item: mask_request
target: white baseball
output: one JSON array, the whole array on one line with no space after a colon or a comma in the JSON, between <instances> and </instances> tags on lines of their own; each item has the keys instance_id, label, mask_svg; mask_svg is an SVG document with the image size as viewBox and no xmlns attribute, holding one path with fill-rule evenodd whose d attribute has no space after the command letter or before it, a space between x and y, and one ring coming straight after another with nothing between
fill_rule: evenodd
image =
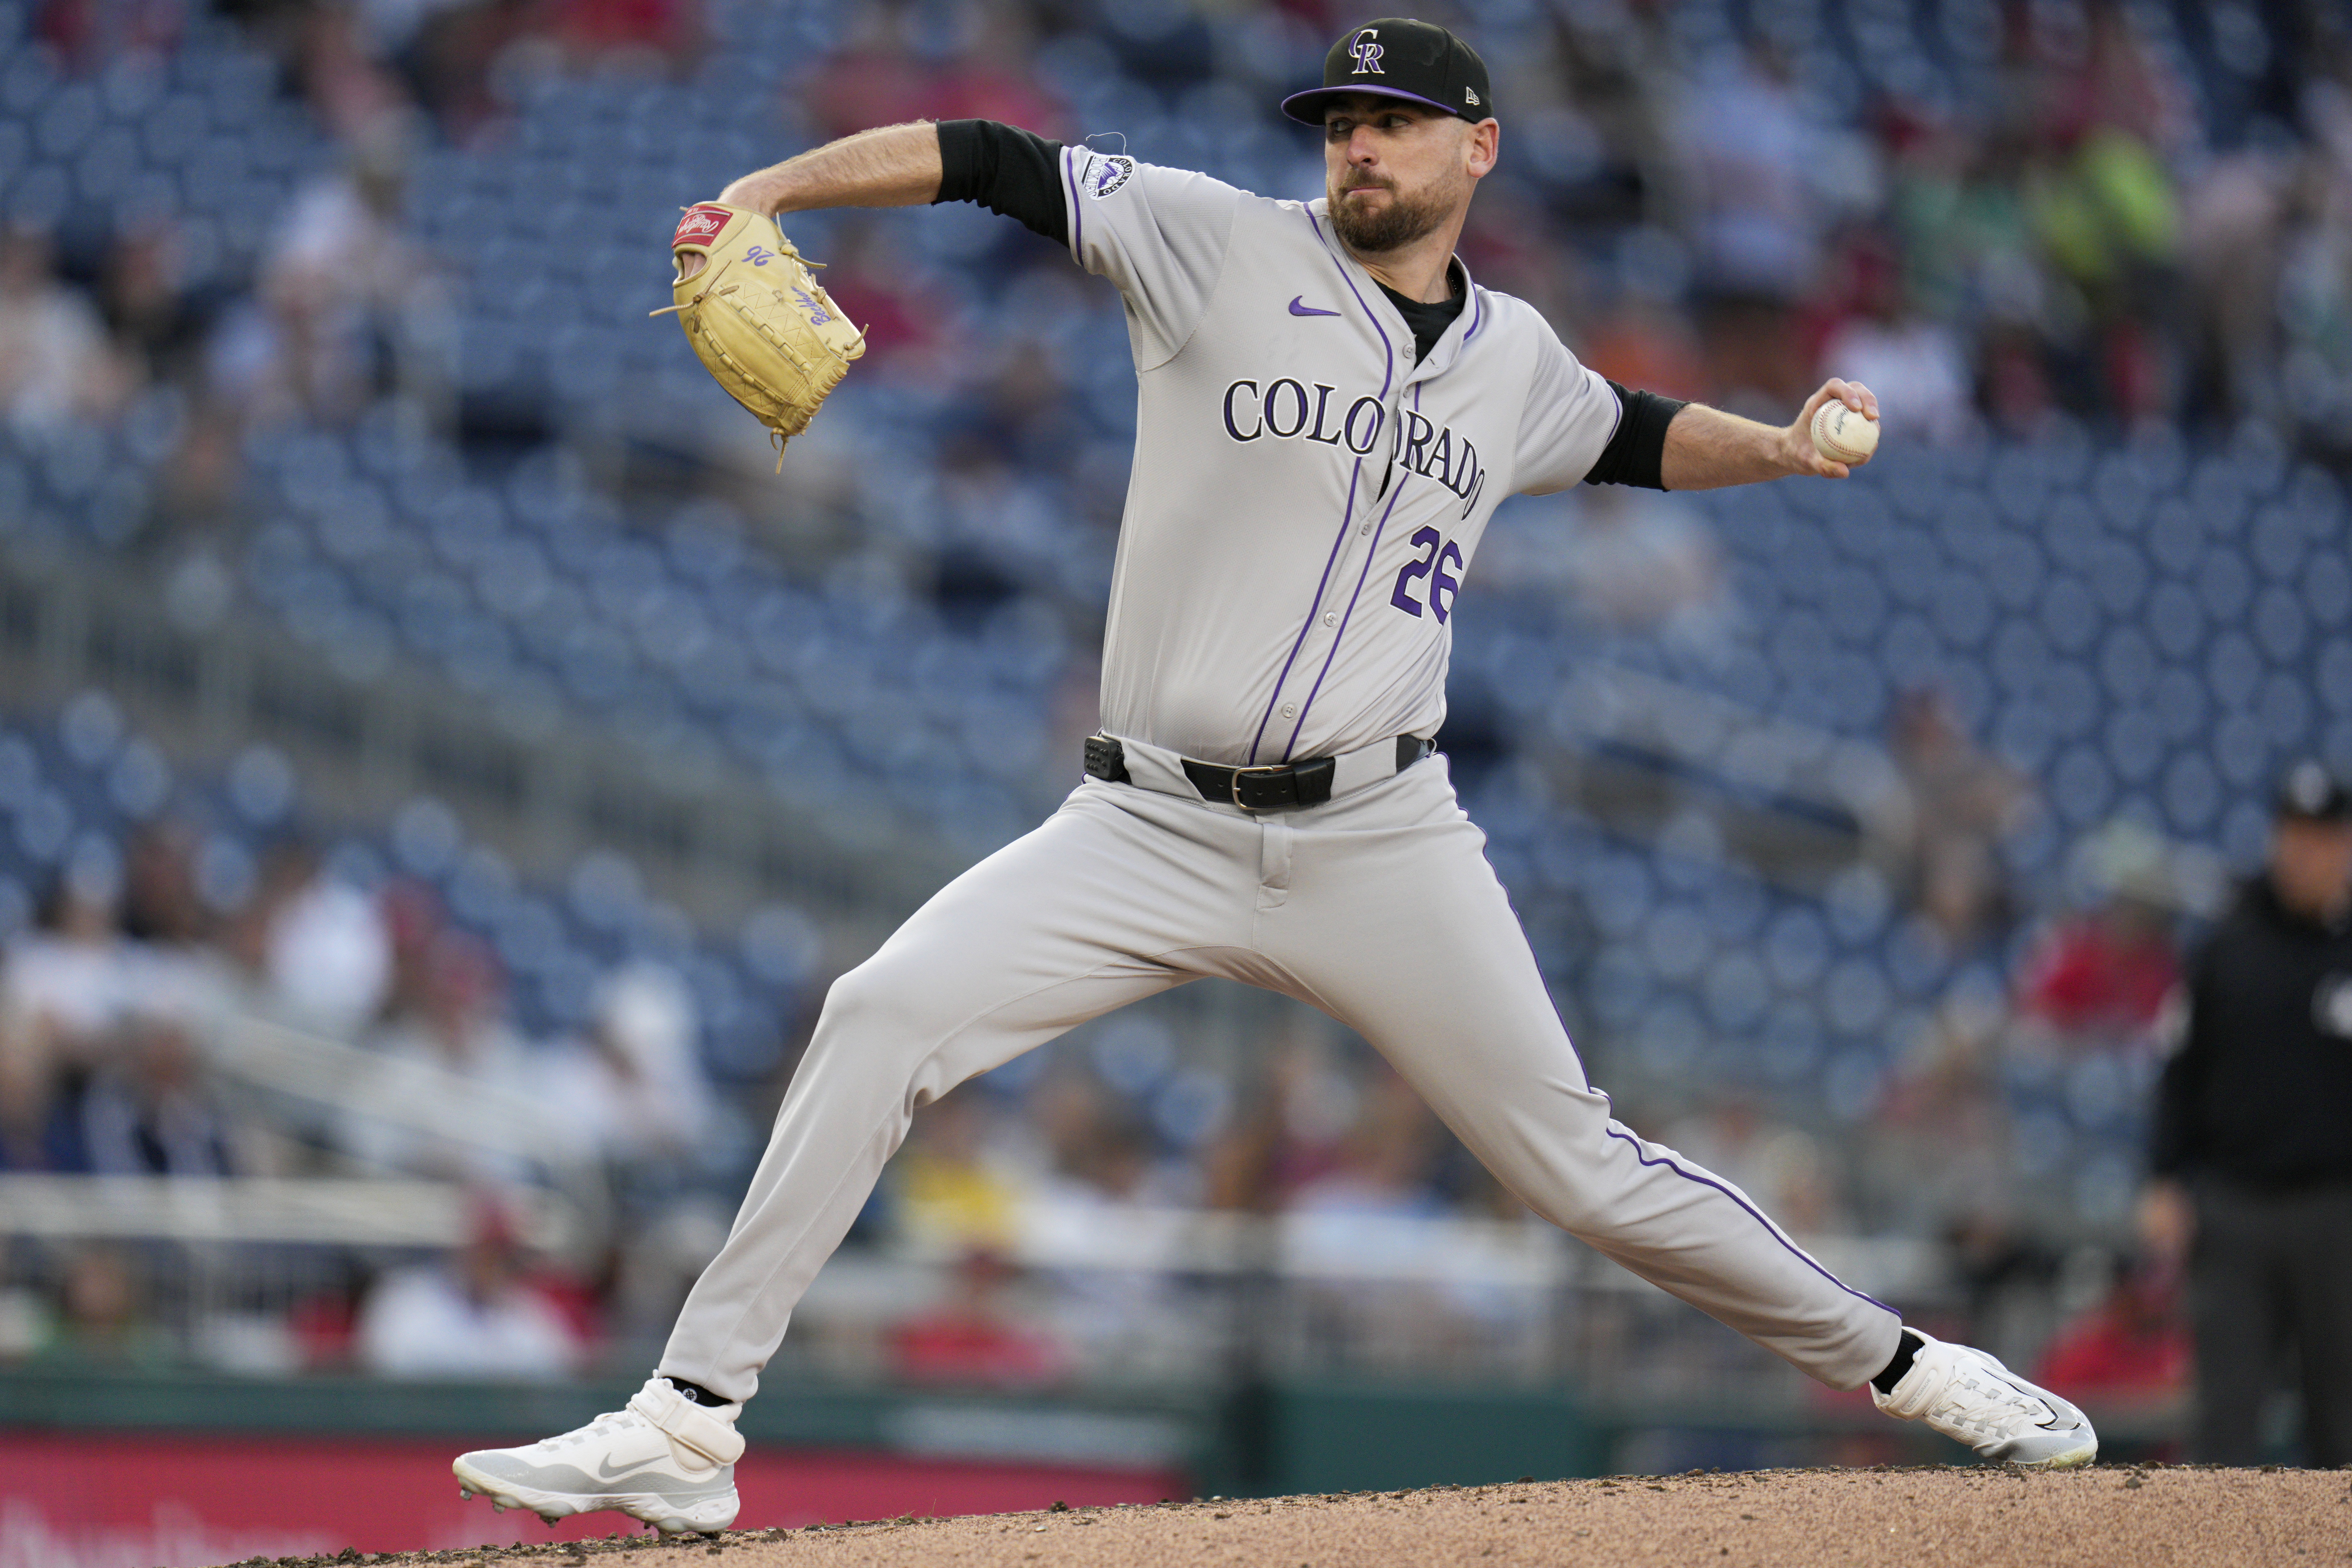
<instances>
[{"instance_id":1,"label":"white baseball","mask_svg":"<svg viewBox=\"0 0 2352 1568\"><path fill-rule=\"evenodd\" d=\"M1878 422L1851 409L1842 401L1832 398L1818 409L1811 424L1811 436L1819 454L1832 460L1852 465L1867 458L1874 452L1880 436Z\"/></svg>"}]
</instances>

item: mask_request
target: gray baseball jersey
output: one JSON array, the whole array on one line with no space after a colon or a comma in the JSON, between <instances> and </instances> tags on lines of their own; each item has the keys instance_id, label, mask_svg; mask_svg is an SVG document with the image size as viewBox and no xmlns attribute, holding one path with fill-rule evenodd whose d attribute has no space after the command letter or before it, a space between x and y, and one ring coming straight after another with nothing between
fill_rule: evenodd
<instances>
[{"instance_id":1,"label":"gray baseball jersey","mask_svg":"<svg viewBox=\"0 0 2352 1568\"><path fill-rule=\"evenodd\" d=\"M1854 1387L1885 1364L1899 1337L1896 1314L1834 1279L1734 1186L1620 1125L1584 1072L1441 757L1405 764L1391 738L1438 729L1454 595L1498 499L1576 483L1592 468L1620 416L1618 399L1524 303L1471 286L1464 310L1419 364L1402 316L1332 236L1323 204L1264 200L1196 174L1069 148L1060 163L1073 254L1122 289L1139 381L1139 434L1104 649L1103 729L1126 742L1127 783L1088 778L1045 824L962 874L832 989L729 1240L685 1302L660 1369L733 1399L751 1397L802 1293L846 1231L920 1105L1090 1017L1211 974L1283 992L1351 1026L1394 1064L1469 1148L1538 1213L1836 1387ZM1201 795L1177 763L1182 756L1231 765L1338 756L1328 803L1270 815Z\"/></svg>"},{"instance_id":2,"label":"gray baseball jersey","mask_svg":"<svg viewBox=\"0 0 2352 1568\"><path fill-rule=\"evenodd\" d=\"M1525 302L1469 284L1463 312L1417 366L1411 331L1379 285L1334 237L1324 202L1260 198L1203 175L1071 146L1062 151L1073 255L1122 290L1139 380L1138 437L1102 653L1102 728L1212 763L1247 764L1339 754L1397 734L1433 735L1443 720L1454 599L1494 508L1507 494L1556 490L1580 480L1608 442L1622 411L1612 388L1574 357Z\"/></svg>"}]
</instances>

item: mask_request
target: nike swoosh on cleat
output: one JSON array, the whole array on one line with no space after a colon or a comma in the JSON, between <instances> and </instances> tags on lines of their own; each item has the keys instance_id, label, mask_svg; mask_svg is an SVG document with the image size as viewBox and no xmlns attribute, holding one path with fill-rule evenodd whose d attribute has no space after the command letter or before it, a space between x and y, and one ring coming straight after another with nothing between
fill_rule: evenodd
<instances>
[{"instance_id":1,"label":"nike swoosh on cleat","mask_svg":"<svg viewBox=\"0 0 2352 1568\"><path fill-rule=\"evenodd\" d=\"M660 1459L655 1458L616 1470L609 1468L609 1462L600 1461L597 1471L599 1478L605 1480L614 1480L649 1469L661 1463Z\"/></svg>"},{"instance_id":2,"label":"nike swoosh on cleat","mask_svg":"<svg viewBox=\"0 0 2352 1568\"><path fill-rule=\"evenodd\" d=\"M1289 303L1288 309L1291 315L1303 317L1320 316L1339 316L1341 312L1335 310L1306 306L1302 303L1303 296L1296 296Z\"/></svg>"}]
</instances>

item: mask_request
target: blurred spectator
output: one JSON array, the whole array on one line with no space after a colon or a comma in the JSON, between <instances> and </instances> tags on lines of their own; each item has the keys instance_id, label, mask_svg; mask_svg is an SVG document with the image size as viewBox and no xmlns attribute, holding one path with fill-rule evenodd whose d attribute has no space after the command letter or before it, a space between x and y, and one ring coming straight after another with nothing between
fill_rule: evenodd
<instances>
[{"instance_id":1,"label":"blurred spectator","mask_svg":"<svg viewBox=\"0 0 2352 1568\"><path fill-rule=\"evenodd\" d=\"M82 1099L81 1129L88 1169L95 1174L213 1177L234 1173L229 1125L207 1089L199 1058L185 1028L173 1020L142 1011L132 1014L102 1069L95 1075Z\"/></svg>"},{"instance_id":2,"label":"blurred spectator","mask_svg":"<svg viewBox=\"0 0 2352 1568\"><path fill-rule=\"evenodd\" d=\"M383 1019L421 1016L429 1005L439 942L447 928L440 898L430 885L409 878L388 881L377 894L378 915L384 931L390 963L382 1005Z\"/></svg>"},{"instance_id":3,"label":"blurred spectator","mask_svg":"<svg viewBox=\"0 0 2352 1568\"><path fill-rule=\"evenodd\" d=\"M38 929L13 944L0 975L0 987L5 987L12 1029L43 1037L42 1055L85 1060L96 1056L129 1002L128 952L120 931L121 868L110 844L91 838L78 846L54 880L41 910Z\"/></svg>"},{"instance_id":4,"label":"blurred spectator","mask_svg":"<svg viewBox=\"0 0 2352 1568\"><path fill-rule=\"evenodd\" d=\"M147 826L131 837L126 861L121 927L130 942L131 983L144 1012L188 1032L199 1047L208 1045L239 999L236 972L215 941L216 923L194 885L198 837L185 823L167 820Z\"/></svg>"},{"instance_id":5,"label":"blurred spectator","mask_svg":"<svg viewBox=\"0 0 2352 1568\"><path fill-rule=\"evenodd\" d=\"M2085 37L2079 68L2053 72L2050 100L2043 111L2051 132L2061 141L2073 142L2100 130L2120 132L2163 153L2178 151L2193 132L2188 89L2148 47L2123 0L2085 0L2082 7Z\"/></svg>"},{"instance_id":6,"label":"blurred spectator","mask_svg":"<svg viewBox=\"0 0 2352 1568\"><path fill-rule=\"evenodd\" d=\"M1021 1274L999 1254L983 1247L967 1252L954 1268L949 1299L931 1310L911 1315L892 1325L887 1338L892 1371L908 1382L1009 1387L1033 1386L1055 1382L1070 1369L1069 1358L1054 1340L1026 1321L1033 1316L1010 1299Z\"/></svg>"},{"instance_id":7,"label":"blurred spectator","mask_svg":"<svg viewBox=\"0 0 2352 1568\"><path fill-rule=\"evenodd\" d=\"M2002 841L2026 823L2035 801L2029 783L1968 737L1946 696L1931 688L1906 692L1895 707L1891 751L1910 794L1908 821L1897 829L1891 849L1910 900L1933 930L1955 951L1964 951L2014 914L2011 890L1999 851Z\"/></svg>"},{"instance_id":8,"label":"blurred spectator","mask_svg":"<svg viewBox=\"0 0 2352 1568\"><path fill-rule=\"evenodd\" d=\"M1030 1096L1027 1117L1045 1143L1053 1163L1038 1186L1034 1201L1050 1205L1170 1205L1188 1201L1181 1176L1164 1168L1157 1159L1149 1128L1091 1075L1065 1071L1046 1079Z\"/></svg>"},{"instance_id":9,"label":"blurred spectator","mask_svg":"<svg viewBox=\"0 0 2352 1568\"><path fill-rule=\"evenodd\" d=\"M1877 1209L1872 1221L1899 1233L1924 1234L1954 1223L1979 1223L2003 1229L2011 1205L2015 1163L2009 1108L1999 1073L2003 1019L1999 1009L1953 1000L1937 1009L1920 1045L1887 1077L1864 1143L1867 1194Z\"/></svg>"},{"instance_id":10,"label":"blurred spectator","mask_svg":"<svg viewBox=\"0 0 2352 1568\"><path fill-rule=\"evenodd\" d=\"M1701 398L1710 390L1704 352L1686 316L1666 301L1630 291L1613 306L1582 325L1580 357L1590 368L1622 384L1690 401ZM1609 487L1595 487L1594 494L1610 493Z\"/></svg>"},{"instance_id":11,"label":"blurred spectator","mask_svg":"<svg viewBox=\"0 0 2352 1568\"><path fill-rule=\"evenodd\" d=\"M2108 1404L2160 1400L2186 1393L2191 1370L2191 1348L2181 1309L2180 1278L2177 1268L2126 1262L2117 1268L2113 1286L2093 1308L2059 1328L2034 1367L2033 1377L2067 1389L2074 1397Z\"/></svg>"},{"instance_id":12,"label":"blurred spectator","mask_svg":"<svg viewBox=\"0 0 2352 1568\"><path fill-rule=\"evenodd\" d=\"M1431 1178L1440 1147L1441 1127L1425 1104L1394 1071L1382 1066L1374 1070L1361 1088L1354 1123L1339 1143L1335 1166L1297 1187L1287 1206L1305 1214L1434 1218L1444 1212Z\"/></svg>"},{"instance_id":13,"label":"blurred spectator","mask_svg":"<svg viewBox=\"0 0 2352 1568\"><path fill-rule=\"evenodd\" d=\"M1884 416L1901 437L1946 447L1964 440L1974 429L1972 383L1963 346L1951 325L1919 315L1908 304L1896 260L1881 246L1864 245L1851 247L1845 259L1852 275L1845 296L1854 311L1834 329L1822 347L1816 380L1839 377L1865 384L1878 399Z\"/></svg>"},{"instance_id":14,"label":"blurred spectator","mask_svg":"<svg viewBox=\"0 0 2352 1568\"><path fill-rule=\"evenodd\" d=\"M526 1279L526 1258L510 1219L495 1204L480 1205L472 1238L441 1265L394 1270L379 1280L362 1309L355 1339L363 1369L385 1377L552 1381L575 1374L583 1360L583 1347L555 1302Z\"/></svg>"},{"instance_id":15,"label":"blurred spectator","mask_svg":"<svg viewBox=\"0 0 2352 1568\"><path fill-rule=\"evenodd\" d=\"M931 21L918 8L887 4L859 6L849 16L843 44L793 95L794 106L809 114L820 139L830 139L865 129L918 119L991 118L1055 138L1065 136L1058 106L1039 82L1030 64L1037 19L1028 5L994 1L969 7L964 47L938 61L917 53L911 36Z\"/></svg>"},{"instance_id":16,"label":"blurred spectator","mask_svg":"<svg viewBox=\"0 0 2352 1568\"><path fill-rule=\"evenodd\" d=\"M593 1023L583 1048L557 1052L541 1078L543 1096L559 1108L554 1118L575 1131L583 1146L597 1149L608 1157L631 1163L693 1162L712 1110L698 1052L697 1024L691 996L673 970L643 962L625 965L599 984Z\"/></svg>"},{"instance_id":17,"label":"blurred spectator","mask_svg":"<svg viewBox=\"0 0 2352 1568\"><path fill-rule=\"evenodd\" d=\"M828 257L827 289L848 319L862 328L866 347L864 360L917 383L938 374L947 345L934 291L892 242L889 230L873 221L852 217L839 226L834 254Z\"/></svg>"},{"instance_id":18,"label":"blurred spectator","mask_svg":"<svg viewBox=\"0 0 2352 1568\"><path fill-rule=\"evenodd\" d=\"M1578 521L1560 547L1560 559L1575 605L1593 623L1613 633L1662 635L1694 649L1712 646L1728 630L1731 608L1717 542L1704 521L1683 502L1659 493L1603 485L1578 494Z\"/></svg>"},{"instance_id":19,"label":"blurred spectator","mask_svg":"<svg viewBox=\"0 0 2352 1568\"><path fill-rule=\"evenodd\" d=\"M971 7L961 47L940 65L925 93L924 117L939 120L978 118L995 120L1057 139L1070 135L1059 101L1040 79L1034 63L1040 27L1049 22L1050 12L1018 0L986 0Z\"/></svg>"},{"instance_id":20,"label":"blurred spectator","mask_svg":"<svg viewBox=\"0 0 2352 1568\"><path fill-rule=\"evenodd\" d=\"M2281 334L2281 286L2301 173L2296 159L2280 148L2248 146L2216 156L2183 193L2182 248L2189 306L2186 396L2188 412L2215 425L2232 426L2245 417L2276 412L2281 394L2276 373ZM2322 283L2339 294L2341 289L2323 271Z\"/></svg>"},{"instance_id":21,"label":"blurred spectator","mask_svg":"<svg viewBox=\"0 0 2352 1568\"><path fill-rule=\"evenodd\" d=\"M53 246L46 233L13 226L0 232L0 415L22 430L50 429L75 418L104 417L116 410L133 387L131 371L110 350L102 318L86 296L59 281L53 271Z\"/></svg>"},{"instance_id":22,"label":"blurred spectator","mask_svg":"<svg viewBox=\"0 0 2352 1568\"><path fill-rule=\"evenodd\" d=\"M2352 1464L2352 788L2316 762L2290 768L2277 795L2268 864L2189 963L2184 1031L2160 1080L2150 1163L2154 1181L2142 1204L2143 1230L2160 1260L2188 1257L2199 1388L2191 1457L2207 1462L2247 1466L2263 1458L2263 1414L2292 1353L2300 1372L2303 1462L2320 1468Z\"/></svg>"},{"instance_id":23,"label":"blurred spectator","mask_svg":"<svg viewBox=\"0 0 2352 1568\"><path fill-rule=\"evenodd\" d=\"M1838 1175L1817 1141L1796 1127L1771 1120L1753 1098L1724 1094L1704 1111L1677 1120L1665 1130L1664 1142L1744 1191L1789 1230L1799 1236L1838 1235L1852 1230Z\"/></svg>"},{"instance_id":24,"label":"blurred spectator","mask_svg":"<svg viewBox=\"0 0 2352 1568\"><path fill-rule=\"evenodd\" d=\"M0 1258L0 1364L21 1361L34 1354L48 1342L54 1333L52 1306L41 1291L13 1279L5 1268L5 1258Z\"/></svg>"},{"instance_id":25,"label":"blurred spectator","mask_svg":"<svg viewBox=\"0 0 2352 1568\"><path fill-rule=\"evenodd\" d=\"M107 255L100 300L115 350L127 374L139 382L180 385L193 384L199 371L203 341L208 323L204 303L187 285L182 235L174 226L158 220L120 233Z\"/></svg>"},{"instance_id":26,"label":"blurred spectator","mask_svg":"<svg viewBox=\"0 0 2352 1568\"><path fill-rule=\"evenodd\" d=\"M91 839L79 847L58 875L40 911L39 928L11 944L0 971L0 1163L17 1168L78 1170L87 1168L78 1117L79 1098L91 1073L105 1060L133 997L132 956L118 931L121 872L110 846Z\"/></svg>"},{"instance_id":27,"label":"blurred spectator","mask_svg":"<svg viewBox=\"0 0 2352 1568\"><path fill-rule=\"evenodd\" d=\"M2096 903L2055 923L2027 957L2018 988L2021 1018L2044 1026L2068 1045L2116 1047L2147 1041L2178 983L2171 907L2175 895L2160 840L2120 823L2094 841L2095 877L2099 886Z\"/></svg>"},{"instance_id":28,"label":"blurred spectator","mask_svg":"<svg viewBox=\"0 0 2352 1568\"><path fill-rule=\"evenodd\" d=\"M2168 416L2173 408L2178 377L2165 337L2179 243L2178 199L2168 170L2146 144L2121 132L2105 131L2089 135L2069 156L2044 159L2026 185L2030 218L2060 280L2074 287L2088 318L2073 342L2057 344L2079 357L2083 411L2134 425Z\"/></svg>"},{"instance_id":29,"label":"blurred spectator","mask_svg":"<svg viewBox=\"0 0 2352 1568\"><path fill-rule=\"evenodd\" d=\"M612 1285L604 1300L608 1335L618 1349L638 1344L656 1356L692 1284L725 1242L733 1211L713 1196L706 1194L676 1202L629 1226L621 1237Z\"/></svg>"},{"instance_id":30,"label":"blurred spectator","mask_svg":"<svg viewBox=\"0 0 2352 1568\"><path fill-rule=\"evenodd\" d=\"M160 57L173 52L184 30L188 0L39 0L31 24L34 36L53 46L76 71L88 72L124 57Z\"/></svg>"},{"instance_id":31,"label":"blurred spectator","mask_svg":"<svg viewBox=\"0 0 2352 1568\"><path fill-rule=\"evenodd\" d=\"M1697 230L1701 275L1707 288L1720 293L1791 302L1811 289L1819 262L1818 247L1832 211L1822 184L1833 133L1812 118L1794 88L1785 59L1759 39L1733 60L1717 66L1688 97L1683 143L1696 169L1700 205Z\"/></svg>"},{"instance_id":32,"label":"blurred spectator","mask_svg":"<svg viewBox=\"0 0 2352 1568\"><path fill-rule=\"evenodd\" d=\"M181 951L198 949L209 935L211 921L195 887L194 872L197 836L187 824L169 820L143 827L131 837L126 861L121 923L126 935L151 948Z\"/></svg>"},{"instance_id":33,"label":"blurred spectator","mask_svg":"<svg viewBox=\"0 0 2352 1568\"><path fill-rule=\"evenodd\" d=\"M562 49L575 60L618 58L623 64L635 62L672 68L688 63L701 44L699 0L551 0L542 6L543 25Z\"/></svg>"},{"instance_id":34,"label":"blurred spectator","mask_svg":"<svg viewBox=\"0 0 2352 1568\"><path fill-rule=\"evenodd\" d=\"M1252 1109L1213 1144L1205 1156L1207 1201L1213 1207L1267 1213L1286 1206L1296 1193L1333 1171L1340 1163L1342 1141L1359 1112L1360 1089L1340 1062L1331 1026L1316 1016L1293 1016L1265 1051L1265 1081L1259 1092L1248 1098Z\"/></svg>"},{"instance_id":35,"label":"blurred spectator","mask_svg":"<svg viewBox=\"0 0 2352 1568\"><path fill-rule=\"evenodd\" d=\"M991 1146L992 1119L985 1096L968 1091L940 1099L918 1113L907 1141L890 1166L902 1232L912 1239L961 1252L972 1247L1001 1249L1013 1239L1019 1191Z\"/></svg>"},{"instance_id":36,"label":"blurred spectator","mask_svg":"<svg viewBox=\"0 0 2352 1568\"><path fill-rule=\"evenodd\" d=\"M526 1173L526 1164L458 1138L434 1134L446 1107L446 1074L514 1097L509 1104L540 1106L541 1074L529 1051L505 1017L503 978L487 944L465 933L449 930L436 939L415 1006L389 1016L369 1039L381 1061L365 1090L338 1121L338 1146L365 1164L423 1175L472 1179L516 1179ZM398 1110L397 1118L369 1113L377 1107Z\"/></svg>"},{"instance_id":37,"label":"blurred spectator","mask_svg":"<svg viewBox=\"0 0 2352 1568\"><path fill-rule=\"evenodd\" d=\"M340 424L354 419L374 398L397 394L437 416L448 395L453 333L448 301L434 266L408 233L404 216L409 148L405 132L396 122L376 121L350 151L345 169L311 184L296 196L272 244L255 300L228 314L214 342L211 374L221 395L245 409L248 424L299 416Z\"/></svg>"},{"instance_id":38,"label":"blurred spectator","mask_svg":"<svg viewBox=\"0 0 2352 1568\"><path fill-rule=\"evenodd\" d=\"M1733 60L1719 63L1688 93L1682 146L1692 168L1697 205L1693 231L1703 319L1717 402L1774 419L1803 392L1809 360L1796 336L1790 307L1814 291L1820 276L1823 238L1843 205L1866 193L1848 187L1870 178L1868 152L1857 140L1820 120L1813 103L1796 90L1785 60L1759 37Z\"/></svg>"},{"instance_id":39,"label":"blurred spectator","mask_svg":"<svg viewBox=\"0 0 2352 1568\"><path fill-rule=\"evenodd\" d=\"M276 42L286 55L289 71L322 126L338 139L355 143L383 133L405 108L405 94L396 79L376 59L368 26L368 5L300 0L281 8Z\"/></svg>"},{"instance_id":40,"label":"blurred spectator","mask_svg":"<svg viewBox=\"0 0 2352 1568\"><path fill-rule=\"evenodd\" d=\"M165 1369L175 1357L172 1342L149 1314L148 1286L131 1254L117 1246L92 1243L74 1248L66 1258L58 1287L58 1302L52 1337L40 1353L43 1361L81 1368L154 1372Z\"/></svg>"},{"instance_id":41,"label":"blurred spectator","mask_svg":"<svg viewBox=\"0 0 2352 1568\"><path fill-rule=\"evenodd\" d=\"M375 1016L388 995L393 959L389 937L374 901L359 889L324 871L316 854L306 846L288 844L272 852L257 900L266 923L265 973L268 995L289 1022L340 1038L349 1038Z\"/></svg>"},{"instance_id":42,"label":"blurred spectator","mask_svg":"<svg viewBox=\"0 0 2352 1568\"><path fill-rule=\"evenodd\" d=\"M482 139L501 120L508 107L492 84L495 68L527 35L537 0L415 0L406 17L379 23L386 41L418 100L452 142L464 147Z\"/></svg>"}]
</instances>

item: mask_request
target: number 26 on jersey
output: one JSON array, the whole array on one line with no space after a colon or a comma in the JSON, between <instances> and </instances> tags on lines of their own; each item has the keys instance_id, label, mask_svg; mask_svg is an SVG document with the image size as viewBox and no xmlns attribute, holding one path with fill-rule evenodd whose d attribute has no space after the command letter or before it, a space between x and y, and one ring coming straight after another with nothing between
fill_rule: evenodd
<instances>
[{"instance_id":1,"label":"number 26 on jersey","mask_svg":"<svg viewBox=\"0 0 2352 1568\"><path fill-rule=\"evenodd\" d=\"M1423 527L1409 542L1422 552L1419 559L1408 562L1398 573L1390 601L1395 607L1418 618L1423 612L1423 605L1412 595L1419 580L1427 578L1426 606L1442 626L1448 619L1459 584L1457 574L1465 563L1458 544L1445 541L1435 527Z\"/></svg>"}]
</instances>

